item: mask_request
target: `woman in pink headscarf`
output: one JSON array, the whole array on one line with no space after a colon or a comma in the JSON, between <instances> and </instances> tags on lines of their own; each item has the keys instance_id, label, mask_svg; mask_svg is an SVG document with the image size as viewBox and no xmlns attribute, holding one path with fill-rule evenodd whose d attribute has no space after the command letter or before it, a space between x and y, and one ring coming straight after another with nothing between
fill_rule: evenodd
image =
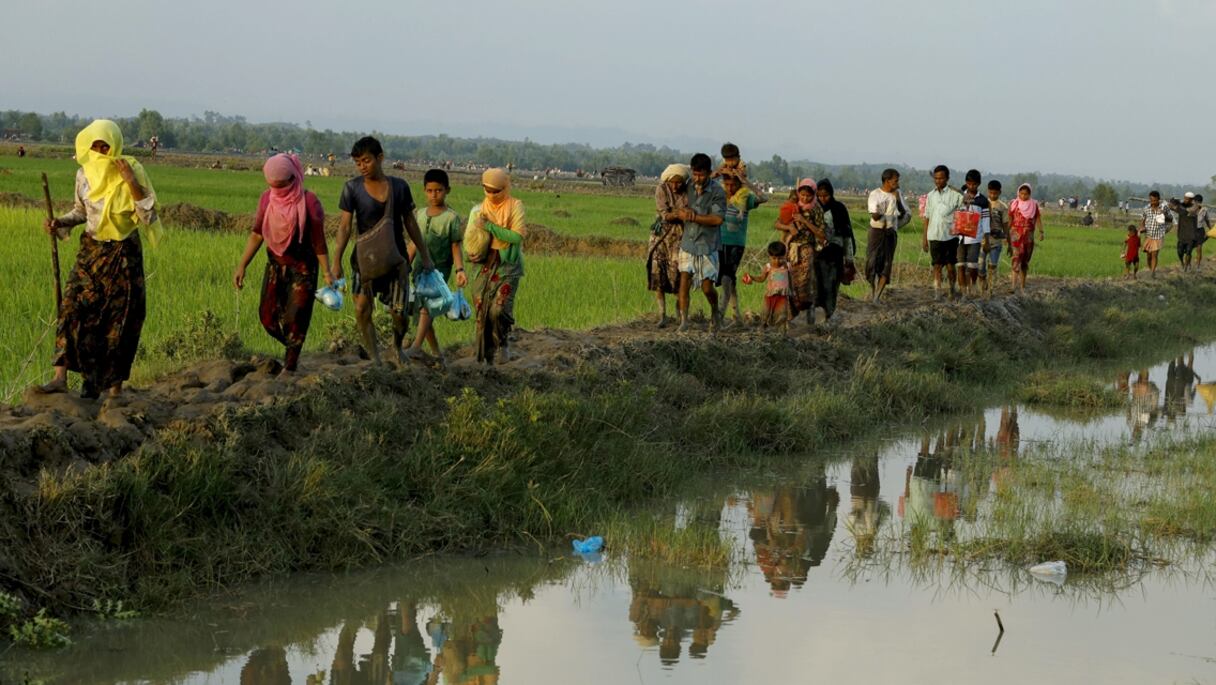
<instances>
[{"instance_id":1,"label":"woman in pink headscarf","mask_svg":"<svg viewBox=\"0 0 1216 685\"><path fill-rule=\"evenodd\" d=\"M267 332L286 347L284 373L295 372L311 319L319 269L328 284L332 284L324 225L324 211L317 197L303 188L303 170L298 157L290 154L278 154L266 161L263 170L269 187L261 197L251 234L233 278L234 287L243 289L246 268L264 242L268 255L259 310L261 323Z\"/></svg>"},{"instance_id":2,"label":"woman in pink headscarf","mask_svg":"<svg viewBox=\"0 0 1216 685\"><path fill-rule=\"evenodd\" d=\"M1039 241L1044 240L1042 216L1038 203L1032 198L1032 187L1028 184L1022 184L1018 189L1016 198L1010 204L1009 210L1010 226L1009 237L1012 271L1012 284L1015 291L1024 291L1028 269L1035 247L1035 230L1038 229Z\"/></svg>"},{"instance_id":3,"label":"woman in pink headscarf","mask_svg":"<svg viewBox=\"0 0 1216 685\"><path fill-rule=\"evenodd\" d=\"M817 185L813 179L807 178L799 181L794 195L781 209L774 228L783 234L783 242L787 245L790 279L790 320L800 312L813 310L814 304L812 269L817 246L826 242L824 213L816 198ZM812 315L807 313L807 323L813 322Z\"/></svg>"}]
</instances>

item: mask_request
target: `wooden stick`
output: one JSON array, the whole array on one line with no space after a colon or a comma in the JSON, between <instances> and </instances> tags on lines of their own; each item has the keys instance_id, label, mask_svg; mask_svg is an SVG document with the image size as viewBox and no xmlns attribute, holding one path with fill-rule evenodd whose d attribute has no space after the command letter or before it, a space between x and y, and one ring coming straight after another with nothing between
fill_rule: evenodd
<instances>
[{"instance_id":1,"label":"wooden stick","mask_svg":"<svg viewBox=\"0 0 1216 685\"><path fill-rule=\"evenodd\" d=\"M51 248L55 289L56 314L57 318L61 315L62 305L62 293L60 267L58 248L58 229L53 229L51 236ZM44 171L41 176L47 215L49 220L54 221L54 213L47 175Z\"/></svg>"}]
</instances>

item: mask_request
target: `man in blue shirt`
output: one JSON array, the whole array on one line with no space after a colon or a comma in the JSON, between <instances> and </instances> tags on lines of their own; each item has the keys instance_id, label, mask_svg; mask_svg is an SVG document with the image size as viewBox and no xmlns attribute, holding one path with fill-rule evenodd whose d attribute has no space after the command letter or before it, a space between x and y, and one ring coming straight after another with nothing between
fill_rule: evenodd
<instances>
[{"instance_id":1,"label":"man in blue shirt","mask_svg":"<svg viewBox=\"0 0 1216 685\"><path fill-rule=\"evenodd\" d=\"M679 256L680 281L678 299L679 312L681 321L678 331L687 331L691 288L694 282L698 283L710 307L711 314L710 331L715 333L721 325L721 314L718 309L718 297L714 284L718 277L720 240L720 227L724 220L727 202L724 190L711 176L713 163L706 154L697 153L690 160L692 180L687 189L688 207L675 212L684 223L684 230Z\"/></svg>"}]
</instances>

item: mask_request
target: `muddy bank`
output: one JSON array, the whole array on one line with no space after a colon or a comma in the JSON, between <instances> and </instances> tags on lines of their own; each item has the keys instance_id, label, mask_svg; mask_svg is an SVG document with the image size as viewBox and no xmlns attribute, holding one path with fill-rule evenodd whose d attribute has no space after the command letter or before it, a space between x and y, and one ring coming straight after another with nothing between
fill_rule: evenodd
<instances>
[{"instance_id":1,"label":"muddy bank","mask_svg":"<svg viewBox=\"0 0 1216 685\"><path fill-rule=\"evenodd\" d=\"M1190 313L1216 298L1216 285L1197 279L1174 278L1137 284L1036 281L1031 296L956 303L935 302L919 289L897 289L883 306L845 301L838 324L817 330L799 326L788 339L741 327L711 339L702 327L687 336L657 331L647 321L584 332L545 330L520 332L512 365L479 369L465 350L445 369L375 370L351 355L315 355L305 358L306 375L280 380L274 361L206 362L133 391L120 403L82 402L68 396L36 397L0 415L0 535L14 543L0 548L0 590L22 597L28 607L81 608L95 599L126 599L146 608L256 577L310 568L350 568L437 550L463 550L548 539L594 526L608 514L670 492L689 472L824 449L873 430L877 425L972 406L980 395L1009 389L1029 370L1143 353L1216 335L1213 324Z\"/></svg>"}]
</instances>

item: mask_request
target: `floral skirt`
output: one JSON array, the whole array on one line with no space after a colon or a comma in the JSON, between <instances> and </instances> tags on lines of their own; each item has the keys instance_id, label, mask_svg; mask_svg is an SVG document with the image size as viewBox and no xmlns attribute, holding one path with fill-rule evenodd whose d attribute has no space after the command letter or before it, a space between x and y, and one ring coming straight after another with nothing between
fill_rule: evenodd
<instances>
[{"instance_id":1,"label":"floral skirt","mask_svg":"<svg viewBox=\"0 0 1216 685\"><path fill-rule=\"evenodd\" d=\"M137 233L122 241L97 241L86 233L82 235L74 267L68 276L56 338L56 348L53 364L81 374L95 389L106 389L129 379L146 314L146 304L141 242Z\"/></svg>"},{"instance_id":2,"label":"floral skirt","mask_svg":"<svg viewBox=\"0 0 1216 685\"><path fill-rule=\"evenodd\" d=\"M477 360L493 363L497 349L508 345L510 332L515 321L513 316L514 304L523 272L522 264L505 264L493 250L489 259L479 270L472 287L474 298L473 306L476 312L476 330Z\"/></svg>"},{"instance_id":3,"label":"floral skirt","mask_svg":"<svg viewBox=\"0 0 1216 685\"><path fill-rule=\"evenodd\" d=\"M679 278L678 260L683 231L683 226L679 224L666 224L663 233L657 236L651 235L647 262L648 290L670 294L678 293Z\"/></svg>"}]
</instances>

